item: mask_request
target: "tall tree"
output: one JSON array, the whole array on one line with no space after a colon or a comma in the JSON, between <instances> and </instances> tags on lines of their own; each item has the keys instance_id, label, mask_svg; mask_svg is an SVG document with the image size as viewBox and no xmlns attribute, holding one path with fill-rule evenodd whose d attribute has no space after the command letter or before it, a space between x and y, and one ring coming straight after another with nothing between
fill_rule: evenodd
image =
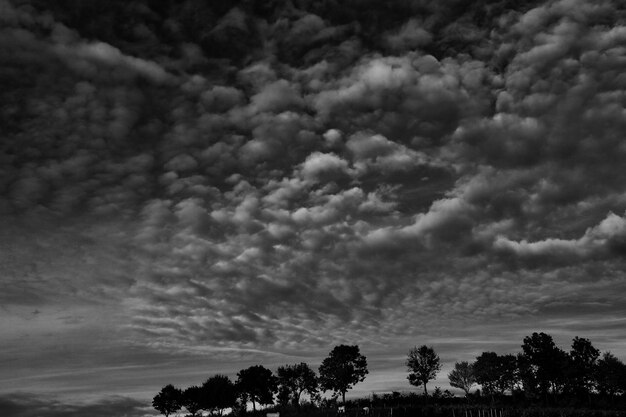
<instances>
[{"instance_id":1,"label":"tall tree","mask_svg":"<svg viewBox=\"0 0 626 417\"><path fill-rule=\"evenodd\" d=\"M597 388L599 393L612 399L614 396L626 393L626 365L610 352L605 352L597 362L596 375Z\"/></svg>"},{"instance_id":2,"label":"tall tree","mask_svg":"<svg viewBox=\"0 0 626 417\"><path fill-rule=\"evenodd\" d=\"M279 384L278 387L277 397L277 401L279 405L286 406L293 402L293 400L291 396L291 393L287 387Z\"/></svg>"},{"instance_id":3,"label":"tall tree","mask_svg":"<svg viewBox=\"0 0 626 417\"><path fill-rule=\"evenodd\" d=\"M225 375L218 375L213 376L203 383L202 387L203 395L203 408L209 411L213 414L222 415L224 409L234 407L237 401L237 391L234 383Z\"/></svg>"},{"instance_id":4,"label":"tall tree","mask_svg":"<svg viewBox=\"0 0 626 417\"><path fill-rule=\"evenodd\" d=\"M498 391L499 380L500 376L500 357L494 352L484 352L476 358L476 360L473 365L474 373L476 380L482 387L482 391L487 394L492 395Z\"/></svg>"},{"instance_id":5,"label":"tall tree","mask_svg":"<svg viewBox=\"0 0 626 417\"><path fill-rule=\"evenodd\" d=\"M513 391L515 387L519 385L519 375L517 358L514 354L498 355L500 376L498 380L497 387L500 393L503 395L505 391Z\"/></svg>"},{"instance_id":6,"label":"tall tree","mask_svg":"<svg viewBox=\"0 0 626 417\"><path fill-rule=\"evenodd\" d=\"M164 387L161 390L153 399L152 406L158 411L167 417L171 414L176 412L180 410L182 406L181 404L182 394L181 390L177 388L170 384L169 384Z\"/></svg>"},{"instance_id":7,"label":"tall tree","mask_svg":"<svg viewBox=\"0 0 626 417\"><path fill-rule=\"evenodd\" d=\"M522 347L524 359L524 367L526 375L525 385L532 381L535 385L532 387L526 386L539 393L546 399L549 392L558 393L561 389L564 382L565 370L569 362L569 357L565 352L556 346L551 336L544 333L535 333L524 338Z\"/></svg>"},{"instance_id":8,"label":"tall tree","mask_svg":"<svg viewBox=\"0 0 626 417\"><path fill-rule=\"evenodd\" d=\"M319 382L314 370L307 364L303 362L299 364L282 366L278 368L277 373L278 383L280 392L287 396L295 406L299 406L300 402L300 398L303 393L307 393L311 396L315 396L318 391Z\"/></svg>"},{"instance_id":9,"label":"tall tree","mask_svg":"<svg viewBox=\"0 0 626 417\"><path fill-rule=\"evenodd\" d=\"M415 347L410 350L408 356L406 363L409 371L408 379L411 384L416 386L423 385L424 389L424 394L428 396L427 387L428 381L433 380L442 367L439 356L435 352L433 348L422 344L419 348Z\"/></svg>"},{"instance_id":10,"label":"tall tree","mask_svg":"<svg viewBox=\"0 0 626 417\"><path fill-rule=\"evenodd\" d=\"M187 409L190 414L191 412L191 417L196 417L203 408L203 397L204 397L202 388L197 386L192 386L185 389L182 394L182 399L181 403L183 407Z\"/></svg>"},{"instance_id":11,"label":"tall tree","mask_svg":"<svg viewBox=\"0 0 626 417\"><path fill-rule=\"evenodd\" d=\"M455 363L454 368L448 375L448 378L451 386L464 390L466 396L469 395L470 390L476 383L476 379L474 373L472 364L465 361Z\"/></svg>"},{"instance_id":12,"label":"tall tree","mask_svg":"<svg viewBox=\"0 0 626 417\"><path fill-rule=\"evenodd\" d=\"M277 388L277 383L276 378L270 370L260 365L256 365L240 371L237 375L238 379L236 385L240 394L253 403L253 410L256 411L256 405L257 401L261 405L273 403L273 396Z\"/></svg>"},{"instance_id":13,"label":"tall tree","mask_svg":"<svg viewBox=\"0 0 626 417\"><path fill-rule=\"evenodd\" d=\"M536 379L535 372L527 356L520 352L516 357L517 361L518 373L522 388L526 395L533 396L538 394L538 383Z\"/></svg>"},{"instance_id":14,"label":"tall tree","mask_svg":"<svg viewBox=\"0 0 626 417\"><path fill-rule=\"evenodd\" d=\"M592 344L589 339L574 337L570 353L571 364L568 368L568 384L572 393L576 395L585 395L590 401L590 394L594 387L596 373L595 370L600 353Z\"/></svg>"},{"instance_id":15,"label":"tall tree","mask_svg":"<svg viewBox=\"0 0 626 417\"><path fill-rule=\"evenodd\" d=\"M345 393L357 383L363 381L368 372L366 357L361 354L357 345L340 345L334 347L327 358L324 359L319 369L319 379L321 388L326 391L331 390L342 395L343 402L345 405Z\"/></svg>"}]
</instances>

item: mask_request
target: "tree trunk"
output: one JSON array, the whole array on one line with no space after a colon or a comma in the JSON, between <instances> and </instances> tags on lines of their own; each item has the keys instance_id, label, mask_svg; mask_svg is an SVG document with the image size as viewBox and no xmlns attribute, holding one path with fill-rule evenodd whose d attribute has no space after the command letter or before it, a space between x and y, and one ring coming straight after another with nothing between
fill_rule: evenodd
<instances>
[{"instance_id":1,"label":"tree trunk","mask_svg":"<svg viewBox=\"0 0 626 417\"><path fill-rule=\"evenodd\" d=\"M428 396L427 387L427 383L425 382L423 383L424 389L424 395L427 396Z\"/></svg>"},{"instance_id":2,"label":"tree trunk","mask_svg":"<svg viewBox=\"0 0 626 417\"><path fill-rule=\"evenodd\" d=\"M252 403L253 401L253 412L256 412L255 402L253 398Z\"/></svg>"},{"instance_id":3,"label":"tree trunk","mask_svg":"<svg viewBox=\"0 0 626 417\"><path fill-rule=\"evenodd\" d=\"M342 392L342 400L344 401L342 401L345 406L345 396L346 392L344 392L346 391Z\"/></svg>"}]
</instances>

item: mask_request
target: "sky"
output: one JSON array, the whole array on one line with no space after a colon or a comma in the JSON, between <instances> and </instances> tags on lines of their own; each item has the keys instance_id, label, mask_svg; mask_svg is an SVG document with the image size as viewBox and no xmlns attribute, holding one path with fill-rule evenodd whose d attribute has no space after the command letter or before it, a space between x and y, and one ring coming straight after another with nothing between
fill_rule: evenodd
<instances>
[{"instance_id":1,"label":"sky","mask_svg":"<svg viewBox=\"0 0 626 417\"><path fill-rule=\"evenodd\" d=\"M374 392L411 391L404 362L410 347L432 345L444 366L430 388L448 389L447 375L456 361L472 360L482 352L515 353L531 332L547 332L567 351L574 336L589 338L596 347L626 360L626 141L626 9L620 0L480 1L391 0L259 1L208 2L197 0L78 1L0 0L0 409L6 416L151 416L150 399L167 383L186 388L220 372L234 377L239 370L259 363L271 369L304 361L316 368L336 344L358 344L371 372L347 396L367 396Z\"/></svg>"}]
</instances>

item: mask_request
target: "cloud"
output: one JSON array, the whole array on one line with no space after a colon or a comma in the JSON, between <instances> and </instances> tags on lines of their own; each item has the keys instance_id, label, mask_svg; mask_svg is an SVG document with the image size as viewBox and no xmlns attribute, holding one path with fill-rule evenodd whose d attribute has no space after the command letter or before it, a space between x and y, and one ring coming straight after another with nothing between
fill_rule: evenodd
<instances>
[{"instance_id":1,"label":"cloud","mask_svg":"<svg viewBox=\"0 0 626 417\"><path fill-rule=\"evenodd\" d=\"M312 38L319 34L319 32L325 28L325 24L322 18L313 14L307 14L294 22L289 33L289 38L291 42L298 43L304 43L311 42Z\"/></svg>"},{"instance_id":2,"label":"cloud","mask_svg":"<svg viewBox=\"0 0 626 417\"><path fill-rule=\"evenodd\" d=\"M463 200L458 198L451 198L434 201L428 212L417 214L411 224L400 227L388 227L371 230L364 238L364 242L368 245L376 248L388 246L395 247L409 241L415 241L428 246L434 243L432 239L453 241L459 239L460 235L466 233L471 224L472 207Z\"/></svg>"},{"instance_id":3,"label":"cloud","mask_svg":"<svg viewBox=\"0 0 626 417\"><path fill-rule=\"evenodd\" d=\"M452 60L440 62L432 56L410 52L404 56L398 57L364 56L352 69L350 73L324 85L321 91L310 97L312 104L322 117L335 127L347 132L370 130L402 143L413 143L417 146L437 143L457 127L460 118L481 110L486 104L484 92L477 88L483 78L489 78L488 71L470 62L461 64ZM470 77L466 67L470 67L476 75ZM460 81L467 82L467 86L461 85Z\"/></svg>"},{"instance_id":4,"label":"cloud","mask_svg":"<svg viewBox=\"0 0 626 417\"><path fill-rule=\"evenodd\" d=\"M0 411L5 415L9 415L17 417L29 417L33 416L50 417L62 417L82 416L89 415L94 417L115 415L138 416L156 415L155 411L148 408L143 402L123 397L112 397L89 403L68 403L44 396L39 396L35 394L23 393L11 393L0 398Z\"/></svg>"},{"instance_id":5,"label":"cloud","mask_svg":"<svg viewBox=\"0 0 626 417\"><path fill-rule=\"evenodd\" d=\"M221 112L229 110L239 105L243 104L245 97L242 91L236 88L228 86L215 86L208 90L202 93L201 101L208 111Z\"/></svg>"},{"instance_id":6,"label":"cloud","mask_svg":"<svg viewBox=\"0 0 626 417\"><path fill-rule=\"evenodd\" d=\"M407 50L415 49L429 44L432 40L432 36L428 31L423 28L423 24L418 19L409 19L400 29L387 35L385 39L392 51L397 52L403 52Z\"/></svg>"},{"instance_id":7,"label":"cloud","mask_svg":"<svg viewBox=\"0 0 626 417\"><path fill-rule=\"evenodd\" d=\"M310 181L319 181L324 178L329 178L345 176L350 174L350 170L347 161L332 153L326 154L317 152L308 156L304 163L302 165L301 174L304 179Z\"/></svg>"},{"instance_id":8,"label":"cloud","mask_svg":"<svg viewBox=\"0 0 626 417\"><path fill-rule=\"evenodd\" d=\"M161 67L157 64L146 60L125 55L118 49L106 43L98 42L97 43L73 45L57 45L54 50L61 58L67 60L69 65L78 68L80 64L71 61L83 59L88 62L93 60L99 63L115 66L125 67L155 82L160 83L168 81L171 76Z\"/></svg>"},{"instance_id":9,"label":"cloud","mask_svg":"<svg viewBox=\"0 0 626 417\"><path fill-rule=\"evenodd\" d=\"M292 88L286 80L282 79L273 83L265 85L262 90L251 98L251 104L256 112L274 112L278 113L292 109L301 107L305 104L297 91Z\"/></svg>"},{"instance_id":10,"label":"cloud","mask_svg":"<svg viewBox=\"0 0 626 417\"><path fill-rule=\"evenodd\" d=\"M527 165L537 163L543 159L543 139L546 133L541 121L534 118L521 118L517 115L505 114L500 113L493 116L492 120L485 120L466 127L461 127L454 133L462 147L469 145L467 149L471 154L467 158L476 159L481 158L493 166L501 166L514 167L518 165Z\"/></svg>"},{"instance_id":11,"label":"cloud","mask_svg":"<svg viewBox=\"0 0 626 417\"><path fill-rule=\"evenodd\" d=\"M368 134L365 132L359 132L349 138L346 144L347 149L351 152L354 157L354 165L359 175L384 175L399 172L415 171L419 168L430 168L431 163L430 159L426 154L410 149L403 145L391 141L381 135L375 134Z\"/></svg>"},{"instance_id":12,"label":"cloud","mask_svg":"<svg viewBox=\"0 0 626 417\"><path fill-rule=\"evenodd\" d=\"M502 236L498 237L493 244L496 250L510 251L521 257L543 257L563 258L571 262L573 259L590 257L596 255L608 255L615 251L619 254L623 251L624 241L626 237L626 219L610 212L605 219L595 226L586 230L583 236L577 239L549 239L533 242L522 241L518 242L512 241Z\"/></svg>"}]
</instances>

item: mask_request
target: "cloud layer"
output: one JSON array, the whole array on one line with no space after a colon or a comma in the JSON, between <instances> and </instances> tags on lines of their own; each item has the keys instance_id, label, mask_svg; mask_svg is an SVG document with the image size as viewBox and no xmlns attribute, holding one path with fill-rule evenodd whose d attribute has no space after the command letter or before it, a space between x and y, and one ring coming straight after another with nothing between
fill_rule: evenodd
<instances>
[{"instance_id":1,"label":"cloud layer","mask_svg":"<svg viewBox=\"0 0 626 417\"><path fill-rule=\"evenodd\" d=\"M403 1L383 13L374 8L290 2L254 7L244 1L231 8L196 2L133 2L105 5L86 2L69 7L0 0L0 123L4 129L0 146L0 271L3 287L0 327L12 346L67 344L69 350L96 352L114 334L116 348L165 353L241 355L245 352L324 354L334 343L358 343L373 351L390 345L402 355L414 344L470 336L471 344L490 339L495 325L511 324L511 342L540 327L581 336L598 335L601 346L618 352L626 335L602 329L607 321L623 322L626 203L623 134L625 128L624 11L617 1L592 2L579 0L461 5Z\"/></svg>"}]
</instances>

